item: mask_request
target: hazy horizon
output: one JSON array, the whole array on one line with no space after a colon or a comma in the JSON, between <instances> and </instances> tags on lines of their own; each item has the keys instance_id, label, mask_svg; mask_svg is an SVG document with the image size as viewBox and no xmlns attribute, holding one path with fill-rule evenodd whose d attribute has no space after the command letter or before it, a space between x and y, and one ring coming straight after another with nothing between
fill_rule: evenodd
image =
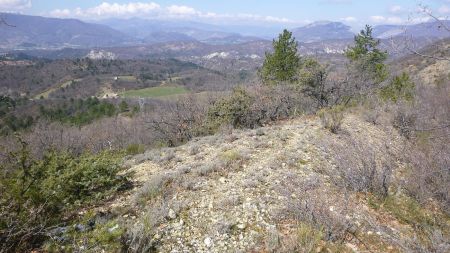
<instances>
[{"instance_id":1,"label":"hazy horizon","mask_svg":"<svg viewBox=\"0 0 450 253\"><path fill-rule=\"evenodd\" d=\"M189 21L220 25L260 26L293 28L319 21L330 21L341 22L351 26L353 31L357 31L366 24L377 25L391 24L400 25L418 23L428 21L430 17L423 14L420 6L432 9L435 16L447 19L450 12L450 0L413 1L403 0L390 1L386 0L375 1L331 0L294 1L290 0L272 1L240 1L232 0L224 2L199 0L179 1L168 0L144 1L127 1L123 0L101 1L70 1L64 0L60 1L40 0L0 0L0 11L31 15L64 18L73 18L93 22L106 19L116 18L121 19L138 18L155 20L176 21L180 22Z\"/></svg>"}]
</instances>

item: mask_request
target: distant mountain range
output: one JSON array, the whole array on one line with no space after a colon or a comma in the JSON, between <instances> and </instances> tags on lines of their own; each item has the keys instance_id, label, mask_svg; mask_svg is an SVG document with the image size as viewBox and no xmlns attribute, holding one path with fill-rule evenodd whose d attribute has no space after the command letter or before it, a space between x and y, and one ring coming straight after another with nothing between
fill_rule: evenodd
<instances>
[{"instance_id":1,"label":"distant mountain range","mask_svg":"<svg viewBox=\"0 0 450 253\"><path fill-rule=\"evenodd\" d=\"M0 25L0 48L34 48L38 47L43 48L78 47L102 47L114 45L125 45L128 43L133 43L135 39L109 27L104 25L87 23L74 19L61 19L22 15L15 14L1 13L2 17L13 26Z\"/></svg>"},{"instance_id":2,"label":"distant mountain range","mask_svg":"<svg viewBox=\"0 0 450 253\"><path fill-rule=\"evenodd\" d=\"M436 22L431 22L412 25L404 26L406 25L382 25L374 27L373 31L375 36L381 39L388 39L394 37L405 36L418 38L423 37L434 38L439 39L446 38L450 37L450 32L443 27L450 27L450 20L446 21Z\"/></svg>"},{"instance_id":3,"label":"distant mountain range","mask_svg":"<svg viewBox=\"0 0 450 253\"><path fill-rule=\"evenodd\" d=\"M150 20L135 18L130 19L110 19L98 21L101 24L107 25L130 36L135 37L141 40L145 43L158 43L180 41L197 41L212 44L234 44L252 41L260 39L253 36L244 36L236 32L229 32L227 28L219 26L195 22L183 21L172 21Z\"/></svg>"},{"instance_id":4,"label":"distant mountain range","mask_svg":"<svg viewBox=\"0 0 450 253\"><path fill-rule=\"evenodd\" d=\"M321 22L315 22L306 26L298 28L292 30L293 34L298 41L308 43L332 40L353 39L354 35L355 34L351 31L351 27L339 22L319 21Z\"/></svg>"},{"instance_id":5,"label":"distant mountain range","mask_svg":"<svg viewBox=\"0 0 450 253\"><path fill-rule=\"evenodd\" d=\"M90 48L129 47L174 42L198 42L211 45L232 45L264 40L274 38L281 29L277 30L273 27L265 27L230 25L216 25L184 21L172 21L150 20L136 18L126 19L110 19L89 23L74 19L62 19L4 13L0 13L3 18L14 27L0 25L0 50L5 51L17 49L33 49ZM339 53L348 44L352 42L354 35L350 27L340 22L320 21L302 27L290 29L298 41L302 43L309 43L308 48L314 48L314 52L320 51L332 53ZM385 25L373 27L375 36L382 39L397 38L405 35L432 41L450 36L450 32L438 27L440 22L431 22L422 24L407 26ZM445 25L450 26L450 21L445 21Z\"/></svg>"}]
</instances>

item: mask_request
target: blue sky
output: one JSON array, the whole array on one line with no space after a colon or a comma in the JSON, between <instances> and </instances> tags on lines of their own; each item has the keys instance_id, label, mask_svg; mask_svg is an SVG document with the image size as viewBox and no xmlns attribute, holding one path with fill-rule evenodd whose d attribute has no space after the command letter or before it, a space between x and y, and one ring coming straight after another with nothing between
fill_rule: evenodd
<instances>
[{"instance_id":1,"label":"blue sky","mask_svg":"<svg viewBox=\"0 0 450 253\"><path fill-rule=\"evenodd\" d=\"M417 12L419 4L427 5L437 16L446 17L450 14L450 0L429 0L425 1L413 0L271 0L175 0L133 0L129 1L123 0L0 0L0 10L11 12L67 18L71 17L86 20L95 20L115 17L120 18L138 17L156 19L183 19L214 23L246 23L251 24L262 23L292 26L304 24L315 21L324 20L341 21L355 27L359 27L366 23L373 24L401 24L411 22L416 22L422 18Z\"/></svg>"}]
</instances>

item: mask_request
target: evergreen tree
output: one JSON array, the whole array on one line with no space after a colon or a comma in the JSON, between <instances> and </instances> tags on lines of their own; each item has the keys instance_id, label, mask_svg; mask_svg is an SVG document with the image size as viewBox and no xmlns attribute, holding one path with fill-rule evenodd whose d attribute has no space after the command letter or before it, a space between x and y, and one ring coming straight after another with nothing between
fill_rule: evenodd
<instances>
[{"instance_id":1,"label":"evergreen tree","mask_svg":"<svg viewBox=\"0 0 450 253\"><path fill-rule=\"evenodd\" d=\"M300 65L300 58L297 54L297 46L298 44L295 39L292 35L292 33L285 29L282 34L279 35L278 40L274 40L273 43L274 53L266 53L266 58L260 73L261 78L264 83L272 85L277 84L282 82L293 83L297 81L297 75L298 69Z\"/></svg>"},{"instance_id":2,"label":"evergreen tree","mask_svg":"<svg viewBox=\"0 0 450 253\"><path fill-rule=\"evenodd\" d=\"M388 55L386 51L382 51L378 48L380 43L379 40L374 38L372 34L372 27L366 24L365 30L362 30L355 38L355 45L347 50L345 53L347 58L349 59L356 71L356 72L361 74L370 79L376 83L379 83L386 80L388 74L386 65L384 63L386 60Z\"/></svg>"},{"instance_id":3,"label":"evergreen tree","mask_svg":"<svg viewBox=\"0 0 450 253\"><path fill-rule=\"evenodd\" d=\"M129 107L126 101L123 100L119 105L119 111L121 112L125 112L129 111Z\"/></svg>"}]
</instances>

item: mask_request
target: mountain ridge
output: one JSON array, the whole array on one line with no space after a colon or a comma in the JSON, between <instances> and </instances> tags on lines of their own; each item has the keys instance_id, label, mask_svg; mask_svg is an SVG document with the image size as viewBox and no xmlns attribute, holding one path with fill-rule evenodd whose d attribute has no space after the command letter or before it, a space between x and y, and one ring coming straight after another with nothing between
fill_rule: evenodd
<instances>
[{"instance_id":1,"label":"mountain ridge","mask_svg":"<svg viewBox=\"0 0 450 253\"><path fill-rule=\"evenodd\" d=\"M69 47L106 47L116 45L125 45L134 41L134 39L114 29L104 25L87 23L77 19L63 19L5 13L0 14L13 26L0 26L1 35L0 40L1 47L6 48L23 48L32 47L55 48L64 46Z\"/></svg>"},{"instance_id":2,"label":"mountain ridge","mask_svg":"<svg viewBox=\"0 0 450 253\"><path fill-rule=\"evenodd\" d=\"M8 52L8 50L44 49L81 48L86 49L99 48L148 46L154 44L180 42L193 42L197 41L209 45L232 45L265 40L265 38L247 33L243 36L239 31L243 27L235 26L223 26L193 22L147 20L138 18L126 19L112 19L90 23L74 19L63 19L14 14L0 14L16 27L0 26L0 31L2 33L0 50ZM290 29L299 42L307 44L315 50L307 53L322 52L341 52L346 45L352 42L355 35L349 26L341 22L325 21L319 21L304 26ZM374 26L374 37L387 40L393 38L399 39L409 36L428 43L444 38L450 37L450 33L441 27L438 21L407 26L391 25ZM246 27L254 30L254 34L258 34L256 27ZM450 21L442 21L446 25L450 26ZM335 44L342 44L337 49ZM262 25L259 30L265 30ZM272 38L277 36L273 34Z\"/></svg>"}]
</instances>

